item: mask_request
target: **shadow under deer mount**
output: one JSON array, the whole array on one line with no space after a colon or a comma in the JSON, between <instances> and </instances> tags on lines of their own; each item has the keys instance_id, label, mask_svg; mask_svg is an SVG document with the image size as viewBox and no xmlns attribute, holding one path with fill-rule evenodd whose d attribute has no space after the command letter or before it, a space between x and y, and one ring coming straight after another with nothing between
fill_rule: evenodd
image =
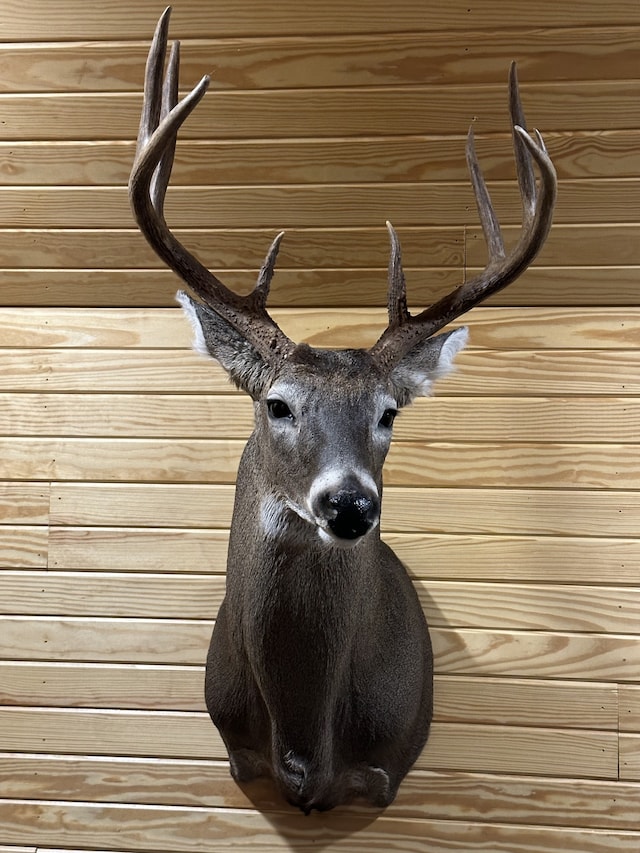
<instances>
[{"instance_id":1,"label":"shadow under deer mount","mask_svg":"<svg viewBox=\"0 0 640 853\"><path fill-rule=\"evenodd\" d=\"M181 244L166 225L163 209L179 127L206 93L208 76L178 102L178 45L174 43L165 76L169 8L158 23L147 61L144 101L136 156L129 184L132 207L140 229L158 255L183 279L198 300L182 292L177 297L194 328L196 349L220 362L232 380L254 400L255 426L239 465L229 547L226 595L218 614L207 659L205 693L208 710L228 749L232 776L240 784L268 774L288 801L307 813L361 798L376 807L387 807L426 743L433 713L433 657L428 629L417 595L402 563L379 537L383 466L397 410L430 391L433 381L450 371L455 356L468 340L466 327L435 335L448 323L517 278L535 258L549 233L556 192L556 175L540 136L526 133L515 69L511 68L509 90L515 156L523 210L522 232L516 247L507 253L476 156L472 131L468 138L467 159L490 258L484 271L414 317L408 312L399 243L391 224L387 328L371 349L323 350L292 342L268 315L266 303L282 233L274 239L253 291L245 297L232 292Z\"/></svg>"}]
</instances>

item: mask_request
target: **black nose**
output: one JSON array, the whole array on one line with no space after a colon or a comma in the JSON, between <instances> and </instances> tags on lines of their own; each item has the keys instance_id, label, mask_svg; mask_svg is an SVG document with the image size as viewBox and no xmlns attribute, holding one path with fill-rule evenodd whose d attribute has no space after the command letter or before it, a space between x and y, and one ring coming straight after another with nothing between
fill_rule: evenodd
<instances>
[{"instance_id":1,"label":"black nose","mask_svg":"<svg viewBox=\"0 0 640 853\"><path fill-rule=\"evenodd\" d=\"M339 538L350 540L357 539L369 531L377 519L379 510L378 501L357 491L345 489L326 497L329 510L328 514L329 518L328 523L330 530Z\"/></svg>"}]
</instances>

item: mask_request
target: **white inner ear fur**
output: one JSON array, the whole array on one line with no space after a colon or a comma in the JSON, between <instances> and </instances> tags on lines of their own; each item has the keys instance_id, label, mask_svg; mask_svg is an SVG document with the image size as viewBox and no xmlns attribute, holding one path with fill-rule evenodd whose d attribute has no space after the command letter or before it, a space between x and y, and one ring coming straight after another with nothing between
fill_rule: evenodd
<instances>
[{"instance_id":1,"label":"white inner ear fur","mask_svg":"<svg viewBox=\"0 0 640 853\"><path fill-rule=\"evenodd\" d=\"M469 337L469 332L468 327L464 326L453 331L446 340L443 345L440 352L436 368L432 375L432 379L435 380L443 377L450 373L454 368L454 360L458 353L467 345Z\"/></svg>"},{"instance_id":2,"label":"white inner ear fur","mask_svg":"<svg viewBox=\"0 0 640 853\"><path fill-rule=\"evenodd\" d=\"M183 291L178 291L176 295L176 300L181 306L193 330L193 336L192 345L193 349L201 355L208 358L213 358L207 346L201 324L196 311L194 303L188 295Z\"/></svg>"},{"instance_id":3,"label":"white inner ear fur","mask_svg":"<svg viewBox=\"0 0 640 853\"><path fill-rule=\"evenodd\" d=\"M467 344L469 335L468 328L464 326L450 333L442 345L434 363L428 356L425 364L421 364L419 357L408 357L400 363L394 372L399 383L409 391L411 399L418 396L429 396L434 382L450 373L454 368L454 360L456 356Z\"/></svg>"}]
</instances>

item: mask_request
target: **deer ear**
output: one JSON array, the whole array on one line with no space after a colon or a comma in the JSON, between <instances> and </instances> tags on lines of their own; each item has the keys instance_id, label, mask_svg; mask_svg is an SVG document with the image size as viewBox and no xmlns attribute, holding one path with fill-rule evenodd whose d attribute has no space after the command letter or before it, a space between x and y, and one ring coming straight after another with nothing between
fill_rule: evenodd
<instances>
[{"instance_id":1,"label":"deer ear","mask_svg":"<svg viewBox=\"0 0 640 853\"><path fill-rule=\"evenodd\" d=\"M178 291L176 297L191 325L194 333L193 348L202 355L217 360L225 370L236 386L250 394L254 399L258 397L261 391L269 380L271 369L257 351L237 329L209 307L193 299L183 291Z\"/></svg>"},{"instance_id":2,"label":"deer ear","mask_svg":"<svg viewBox=\"0 0 640 853\"><path fill-rule=\"evenodd\" d=\"M408 405L416 396L428 396L435 381L445 376L453 370L455 357L468 341L468 327L462 327L452 331L428 338L409 351L393 369L390 376L399 406Z\"/></svg>"}]
</instances>

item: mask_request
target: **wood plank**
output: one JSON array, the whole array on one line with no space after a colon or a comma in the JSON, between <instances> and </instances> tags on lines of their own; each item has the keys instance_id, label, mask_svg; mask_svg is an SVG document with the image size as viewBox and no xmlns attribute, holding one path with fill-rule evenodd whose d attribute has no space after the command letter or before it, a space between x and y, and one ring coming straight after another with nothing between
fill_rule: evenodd
<instances>
[{"instance_id":1,"label":"wood plank","mask_svg":"<svg viewBox=\"0 0 640 853\"><path fill-rule=\"evenodd\" d=\"M51 306L87 308L122 307L173 308L180 283L171 270L42 270L12 269L3 271L3 286L0 296L0 305L34 307ZM638 306L638 267L532 267L521 280L487 301L486 305L529 308L533 306ZM280 271L270 301L272 307L318 308L323 302L326 308L382 306L386 299L383 270L342 270ZM428 303L444 296L456 287L464 276L462 269L407 269L413 300ZM253 285L255 274L251 271L230 271L217 272L229 287L240 292ZM467 276L476 271L467 269Z\"/></svg>"},{"instance_id":2,"label":"wood plank","mask_svg":"<svg viewBox=\"0 0 640 853\"><path fill-rule=\"evenodd\" d=\"M206 806L228 808L259 808L263 811L283 808L283 804L268 781L251 785L251 799L231 781L227 762L166 759L160 762L152 759L119 759L101 757L0 754L0 792L4 796L18 795L30 799L56 799L120 803L132 802L160 805ZM632 831L637 829L636 805L640 788L632 783L582 780L561 780L545 777L500 776L446 772L412 771L403 782L396 801L384 814L394 817L508 822L521 824L607 828Z\"/></svg>"},{"instance_id":3,"label":"wood plank","mask_svg":"<svg viewBox=\"0 0 640 853\"><path fill-rule=\"evenodd\" d=\"M180 131L188 139L211 139L213 127L217 139L359 136L385 136L400 127L403 135L444 134L465 135L472 120L486 133L503 132L509 127L505 106L506 84L496 84L343 88L218 90L205 98ZM0 134L2 140L124 140L136 138L141 105L138 93L51 93L37 96L30 94L0 95L0 111L3 116ZM531 122L548 131L587 131L595 128L624 129L637 126L637 86L633 80L573 81L570 86L554 83L527 83L522 95ZM210 70L210 62L199 72Z\"/></svg>"},{"instance_id":4,"label":"wood plank","mask_svg":"<svg viewBox=\"0 0 640 853\"><path fill-rule=\"evenodd\" d=\"M629 732L640 733L640 685L625 685L620 688L619 694L620 726L620 731Z\"/></svg>"},{"instance_id":5,"label":"wood plank","mask_svg":"<svg viewBox=\"0 0 640 853\"><path fill-rule=\"evenodd\" d=\"M81 710L0 707L0 750L23 752L36 748L37 752L151 757L225 759L227 752L207 713ZM416 763L416 769L439 769L486 772L537 773L554 776L617 778L617 734L612 732L446 723L436 723L423 753Z\"/></svg>"},{"instance_id":6,"label":"wood plank","mask_svg":"<svg viewBox=\"0 0 640 853\"><path fill-rule=\"evenodd\" d=\"M126 269L165 272L165 266L135 229L1 228L0 233L0 265L10 271L44 269L51 275L57 267L68 272L91 269L96 273L123 270L123 257L127 260ZM270 304L277 305L286 297L277 293L278 281L286 271L329 271L335 274L350 270L368 271L372 275L387 270L388 243L382 227L350 229L292 229L287 231L278 256L278 269L270 293ZM586 273L594 266L606 274L605 264L625 272L626 267L640 265L640 225L633 223L605 224L554 225L545 243L543 256L547 268L560 275L559 268L576 267ZM410 276L413 301L427 301L414 296L422 278L441 273L442 268L462 269L466 262L469 267L480 267L486 262L486 247L479 227L422 227L399 228L405 272ZM229 271L237 280L238 290L252 286L274 232L266 229L243 230L175 229L175 235L231 286ZM516 243L519 227L506 225L503 230L506 244ZM378 299L379 282L368 298ZM528 272L541 275L536 265ZM129 288L134 299L137 287Z\"/></svg>"},{"instance_id":7,"label":"wood plank","mask_svg":"<svg viewBox=\"0 0 640 853\"><path fill-rule=\"evenodd\" d=\"M469 181L463 154L464 140L460 137L421 135L417 138L397 136L279 140L180 140L171 180L173 186L196 184L239 185L313 183L318 181L320 165L323 183L373 183L395 181ZM20 140L9 142L0 140L0 176L3 185L78 186L109 186L126 184L134 155L135 141L91 141L51 140L45 144ZM573 131L570 135L544 132L559 178L634 178L637 174L635 159L640 133L633 129L617 129ZM489 180L512 179L514 166L511 140L505 133L485 136L478 127L478 145L482 151L483 170Z\"/></svg>"},{"instance_id":8,"label":"wood plank","mask_svg":"<svg viewBox=\"0 0 640 853\"><path fill-rule=\"evenodd\" d=\"M381 0L356 0L346 11L339 0L329 0L321 7L302 6L293 0L285 0L275 9L268 9L253 0L221 0L214 16L196 0L184 0L174 12L172 20L173 38L223 37L241 35L308 35L362 33L452 30L468 34L471 29L490 33L503 29L539 28L542 20L549 27L565 27L569 20L574 27L640 24L640 15L634 0L619 0L607 11L595 0L584 0L578 9L570 0L540 0L534 9L523 0L514 0L507 11L500 3L486 3L479 9L457 0L447 5L427 8L418 0L400 0L390 19L387 4ZM11 0L4 39L12 40L120 39L123 33L123 21L127 21L127 38L147 40L157 16L157 5L151 0L140 0L133 9L122 0L112 0L102 13L79 0L32 0L27 7Z\"/></svg>"},{"instance_id":9,"label":"wood plank","mask_svg":"<svg viewBox=\"0 0 640 853\"><path fill-rule=\"evenodd\" d=\"M640 482L640 464L634 464L640 445L603 444L444 444L397 443L391 447L385 469L386 482L392 486L437 487L637 489ZM230 484L234 482L244 442L229 440L199 440L43 438L19 438L0 438L0 478L22 480L65 480L123 482L209 483Z\"/></svg>"},{"instance_id":10,"label":"wood plank","mask_svg":"<svg viewBox=\"0 0 640 853\"><path fill-rule=\"evenodd\" d=\"M0 819L7 825L7 840L20 842L27 833L37 841L40 850L45 845L101 846L122 847L141 853L209 853L232 850L238 837L249 838L258 849L273 850L283 842L300 853L309 853L317 843L318 837L331 839L331 849L339 853L355 850L352 839L372 852L392 850L410 853L426 844L432 853L471 853L487 849L487 841L496 853L563 853L567 850L594 853L635 853L639 836L637 832L517 826L443 820L405 820L379 816L373 827L371 815L361 816L340 812L311 816L302 824L298 813L266 814L245 811L126 806L36 802L13 800L0 803ZM207 838L206 847L202 846L202 838ZM62 849L48 853L66 853Z\"/></svg>"},{"instance_id":11,"label":"wood plank","mask_svg":"<svg viewBox=\"0 0 640 853\"><path fill-rule=\"evenodd\" d=\"M44 526L18 525L20 526L0 525L0 571L8 566L15 568L28 569L45 568L47 564L48 546L48 528Z\"/></svg>"},{"instance_id":12,"label":"wood plank","mask_svg":"<svg viewBox=\"0 0 640 853\"><path fill-rule=\"evenodd\" d=\"M74 394L22 394L0 394L0 432L5 435L128 438L248 438L254 427L253 405L247 396ZM393 430L396 441L466 441L472 434L476 441L505 442L561 442L568 439L579 443L597 442L635 443L638 438L637 425L640 421L640 399L607 397L558 399L530 398L455 398L437 397L431 400L422 399L402 412ZM606 421L601 417L604 409L607 413Z\"/></svg>"},{"instance_id":13,"label":"wood plank","mask_svg":"<svg viewBox=\"0 0 640 853\"><path fill-rule=\"evenodd\" d=\"M191 348L191 330L180 309L108 308L51 308L43 322L42 309L8 308L0 309L0 330L4 348L82 348L159 349ZM501 350L528 350L583 349L604 351L634 349L640 334L640 308L574 307L499 308L477 307L464 317L470 329L473 347L495 347ZM273 317L292 339L323 347L371 347L386 325L386 312L376 308L357 309L346 314L343 310L319 309L285 309L273 311Z\"/></svg>"},{"instance_id":14,"label":"wood plank","mask_svg":"<svg viewBox=\"0 0 640 853\"><path fill-rule=\"evenodd\" d=\"M545 678L560 677L564 679L577 677L582 679L636 681L640 662L640 652L636 638L612 635L595 635L535 632L508 632L476 630L451 630L437 628L432 632L438 672L450 674L481 675Z\"/></svg>"},{"instance_id":15,"label":"wood plank","mask_svg":"<svg viewBox=\"0 0 640 853\"><path fill-rule=\"evenodd\" d=\"M216 616L224 594L224 579L217 576L203 575L189 575L188 579L180 575L133 573L129 574L93 572L80 573L44 572L38 575L6 570L0 573L0 588L3 594L3 602L0 606L0 613L12 615L52 616L56 615L107 618L153 618L206 619Z\"/></svg>"},{"instance_id":16,"label":"wood plank","mask_svg":"<svg viewBox=\"0 0 640 853\"><path fill-rule=\"evenodd\" d=\"M564 77L568 63L576 80L623 79L628 76L636 55L636 30L632 27L601 27L593 28L548 28L526 31L468 32L462 46L449 32L424 34L387 34L379 36L212 39L182 41L181 74L183 81L198 79L203 70L215 66L215 83L218 88L248 89L257 88L359 86L401 86L405 85L502 83L512 57L518 55L522 74L530 81L554 82ZM141 71L146 61L147 46L140 43L50 43L42 44L5 44L0 47L0 75L3 93L139 91Z\"/></svg>"},{"instance_id":17,"label":"wood plank","mask_svg":"<svg viewBox=\"0 0 640 853\"><path fill-rule=\"evenodd\" d=\"M616 587L592 587L552 585L547 586L477 583L471 584L452 581L417 581L416 587L428 620L434 627L491 628L503 629L603 633L636 635L639 622L640 590Z\"/></svg>"},{"instance_id":18,"label":"wood plank","mask_svg":"<svg viewBox=\"0 0 640 853\"><path fill-rule=\"evenodd\" d=\"M160 711L205 711L203 692L204 668L195 667L15 662L1 662L0 667L0 705L122 709ZM553 728L561 718L564 728L591 729L618 731L618 685L571 682L436 676L434 719L444 722L461 722Z\"/></svg>"},{"instance_id":19,"label":"wood plank","mask_svg":"<svg viewBox=\"0 0 640 853\"><path fill-rule=\"evenodd\" d=\"M524 536L483 536L475 535L386 533L384 538L408 567L414 578L484 580L601 585L609 579L617 584L636 586L640 571L640 544L637 539L594 538L570 536L552 537L544 535ZM227 529L204 530L145 528L72 527L51 527L49 538L49 568L58 570L125 571L224 573L226 564Z\"/></svg>"},{"instance_id":20,"label":"wood plank","mask_svg":"<svg viewBox=\"0 0 640 853\"><path fill-rule=\"evenodd\" d=\"M640 781L640 734L620 734L620 779L627 781Z\"/></svg>"},{"instance_id":21,"label":"wood plank","mask_svg":"<svg viewBox=\"0 0 640 853\"><path fill-rule=\"evenodd\" d=\"M13 845L12 846L0 845L0 853L37 853L37 849L34 847L17 847Z\"/></svg>"},{"instance_id":22,"label":"wood plank","mask_svg":"<svg viewBox=\"0 0 640 853\"><path fill-rule=\"evenodd\" d=\"M167 196L167 218L172 226L184 228L245 228L268 227L274 230L305 227L356 228L379 226L387 218L399 227L425 225L425 210L431 224L437 226L477 225L473 193L469 184L443 183L426 184L404 183L335 185L321 184L175 187ZM125 187L14 187L0 188L0 222L4 227L131 228L131 215ZM573 180L563 184L554 216L556 222L566 224L609 222L637 222L640 218L640 205L636 205L637 185L632 179L603 179L596 180ZM519 196L512 182L491 182L489 189L497 210L505 223L516 224L521 221ZM621 106L622 114L627 116L630 106Z\"/></svg>"},{"instance_id":23,"label":"wood plank","mask_svg":"<svg viewBox=\"0 0 640 853\"><path fill-rule=\"evenodd\" d=\"M7 659L123 663L200 665L204 662L214 622L195 622L191 620L149 620L78 618L70 616L46 617L8 617L3 617L0 635L0 658Z\"/></svg>"},{"instance_id":24,"label":"wood plank","mask_svg":"<svg viewBox=\"0 0 640 853\"><path fill-rule=\"evenodd\" d=\"M387 532L455 533L626 537L636 535L640 504L640 494L626 491L550 490L421 489L417 488L389 487L385 491L381 528ZM228 527L231 520L234 492L233 486L69 483L51 483L51 523L58 526L67 525L84 526L107 525L113 526L209 528L213 526Z\"/></svg>"},{"instance_id":25,"label":"wood plank","mask_svg":"<svg viewBox=\"0 0 640 853\"><path fill-rule=\"evenodd\" d=\"M635 682L640 665L640 651L636 638L628 636L533 632L506 632L471 629L453 630L435 627L432 631L438 673L444 675L491 676L525 678ZM0 657L9 660L195 665L203 665L212 627L212 621L65 617L8 617L3 617L3 629L0 633Z\"/></svg>"},{"instance_id":26,"label":"wood plank","mask_svg":"<svg viewBox=\"0 0 640 853\"><path fill-rule=\"evenodd\" d=\"M528 631L555 631L624 634L635 635L640 607L640 590L627 588L549 585L544 586L432 580L416 582L417 591L431 627ZM56 615L139 618L210 619L217 614L225 589L225 579L221 574L191 573L185 578L179 572L158 574L133 570L126 573L97 571L73 572L69 571L31 572L6 570L0 573L2 612L13 615ZM210 564L224 571L224 559L216 561L214 553Z\"/></svg>"},{"instance_id":27,"label":"wood plank","mask_svg":"<svg viewBox=\"0 0 640 853\"><path fill-rule=\"evenodd\" d=\"M5 524L49 524L49 484L39 484L8 482L0 482L0 523Z\"/></svg>"}]
</instances>

